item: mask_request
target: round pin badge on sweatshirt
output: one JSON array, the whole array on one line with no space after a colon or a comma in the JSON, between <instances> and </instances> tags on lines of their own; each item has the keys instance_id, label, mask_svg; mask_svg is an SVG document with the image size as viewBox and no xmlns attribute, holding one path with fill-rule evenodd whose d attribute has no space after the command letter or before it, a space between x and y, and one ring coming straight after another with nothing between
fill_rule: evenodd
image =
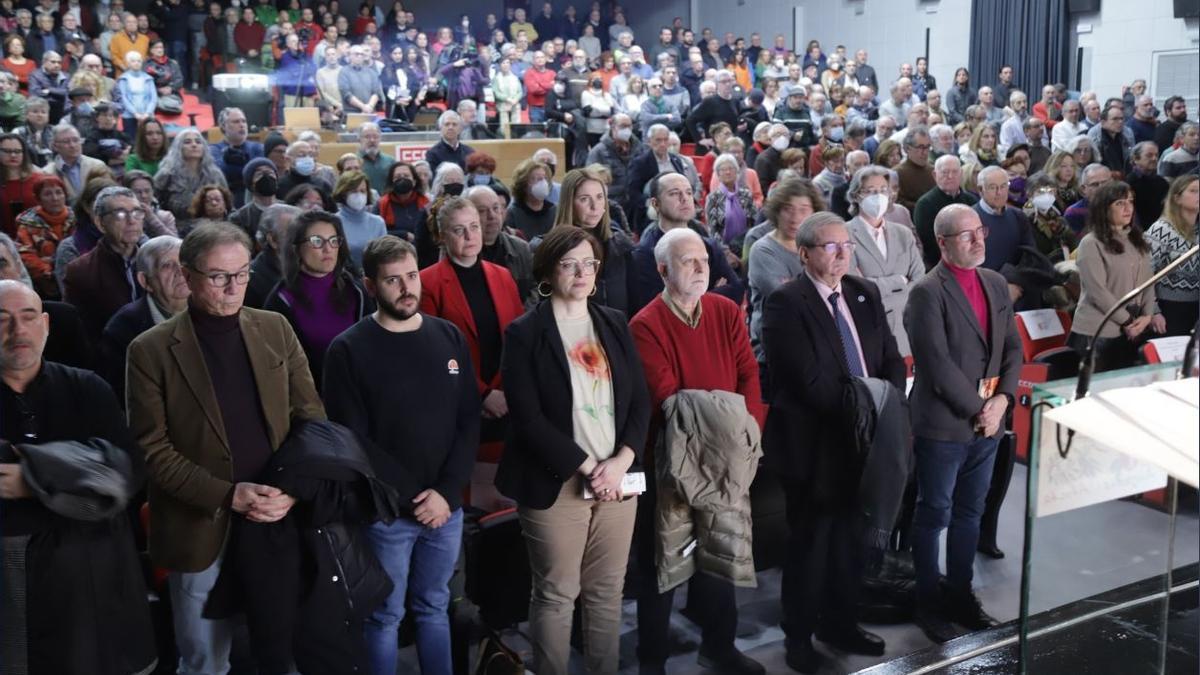
<instances>
[{"instance_id":1,"label":"round pin badge on sweatshirt","mask_svg":"<svg viewBox=\"0 0 1200 675\"><path fill-rule=\"evenodd\" d=\"M459 375L459 367L458 363L456 359L449 359L447 363L448 374L453 375Z\"/></svg>"},{"instance_id":2,"label":"round pin badge on sweatshirt","mask_svg":"<svg viewBox=\"0 0 1200 675\"><path fill-rule=\"evenodd\" d=\"M865 297L861 295L857 296L857 301L861 303L864 302L865 302Z\"/></svg>"}]
</instances>

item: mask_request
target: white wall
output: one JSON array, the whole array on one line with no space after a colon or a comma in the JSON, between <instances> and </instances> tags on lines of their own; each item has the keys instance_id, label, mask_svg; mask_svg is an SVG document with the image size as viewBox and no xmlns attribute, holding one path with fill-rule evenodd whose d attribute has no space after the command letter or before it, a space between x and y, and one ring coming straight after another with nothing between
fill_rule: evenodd
<instances>
[{"instance_id":1,"label":"white wall","mask_svg":"<svg viewBox=\"0 0 1200 675\"><path fill-rule=\"evenodd\" d=\"M827 54L838 44L844 44L852 55L858 48L865 48L883 86L895 78L901 63L914 61L925 50L925 29L930 29L929 57L930 69L942 89L948 85L956 68L968 65L970 20L972 0L939 0L924 2L916 0L697 0L692 24L698 32L704 26L711 27L718 38L727 30L748 37L753 32L762 33L764 46L772 46L775 33L783 33L795 49L802 50L809 39L818 39ZM793 7L799 10L798 32L793 39ZM1126 2L1130 0L1106 0L1111 3Z\"/></svg>"},{"instance_id":2,"label":"white wall","mask_svg":"<svg viewBox=\"0 0 1200 675\"><path fill-rule=\"evenodd\" d=\"M1155 91L1152 75L1154 53L1181 50L1196 50L1200 42L1197 19L1186 20L1173 18L1173 0L1102 0L1100 12L1075 15L1071 23L1072 37L1072 88L1075 82L1077 47L1083 47L1087 55L1083 60L1081 85L1083 90L1094 90L1102 98L1121 95L1121 88L1137 78L1145 78L1151 86L1149 92L1160 101L1176 93ZM1078 33L1081 28L1088 32Z\"/></svg>"}]
</instances>

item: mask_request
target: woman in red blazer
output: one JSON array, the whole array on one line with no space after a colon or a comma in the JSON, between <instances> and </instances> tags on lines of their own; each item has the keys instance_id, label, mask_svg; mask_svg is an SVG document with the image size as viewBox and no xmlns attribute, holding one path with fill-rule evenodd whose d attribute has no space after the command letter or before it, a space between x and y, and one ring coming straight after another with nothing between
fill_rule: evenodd
<instances>
[{"instance_id":1,"label":"woman in red blazer","mask_svg":"<svg viewBox=\"0 0 1200 675\"><path fill-rule=\"evenodd\" d=\"M483 405L483 425L481 429L481 442L502 441L504 429L499 423L507 414L508 408L502 388L499 366L502 349L502 337L507 326L524 311L515 282L506 268L481 260L482 234L479 215L472 201L462 197L454 197L447 201L438 212L437 223L444 251L443 259L421 271L421 311L454 323L464 334L468 343ZM486 457L479 457L485 461L497 461Z\"/></svg>"}]
</instances>

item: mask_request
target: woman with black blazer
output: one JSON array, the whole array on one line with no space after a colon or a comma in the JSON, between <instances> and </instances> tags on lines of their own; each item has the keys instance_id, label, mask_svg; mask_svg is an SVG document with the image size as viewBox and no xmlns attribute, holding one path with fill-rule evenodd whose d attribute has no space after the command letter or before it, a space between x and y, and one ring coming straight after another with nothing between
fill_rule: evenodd
<instances>
[{"instance_id":1,"label":"woman with black blazer","mask_svg":"<svg viewBox=\"0 0 1200 675\"><path fill-rule=\"evenodd\" d=\"M615 673L618 668L621 597L638 501L620 491L623 477L640 458L650 419L649 398L639 357L622 312L590 302L604 258L601 242L581 227L556 227L544 237L533 258L533 273L543 300L534 310L515 320L506 331L501 370L509 398L510 433L495 479L500 492L515 500L528 547L533 584L529 618L538 675L567 674L573 606L582 592L584 654L588 673Z\"/></svg>"}]
</instances>

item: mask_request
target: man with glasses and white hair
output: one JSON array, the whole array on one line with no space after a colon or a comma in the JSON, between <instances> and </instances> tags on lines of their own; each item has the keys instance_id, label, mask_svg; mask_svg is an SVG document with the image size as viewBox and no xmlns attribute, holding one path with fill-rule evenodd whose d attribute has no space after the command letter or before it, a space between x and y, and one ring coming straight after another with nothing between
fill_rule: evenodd
<instances>
[{"instance_id":1,"label":"man with glasses and white hair","mask_svg":"<svg viewBox=\"0 0 1200 675\"><path fill-rule=\"evenodd\" d=\"M466 157L475 152L473 148L461 142L461 134L463 123L462 117L456 112L447 110L438 117L438 127L441 137L439 141L426 151L425 159L429 163L431 171L436 172L438 166L444 162L451 162L466 170Z\"/></svg>"},{"instance_id":2,"label":"man with glasses and white hair","mask_svg":"<svg viewBox=\"0 0 1200 675\"><path fill-rule=\"evenodd\" d=\"M903 317L913 350L916 377L910 398L918 490L917 504L912 526L913 555L917 576L917 625L935 642L944 643L960 634L954 623L973 632L996 625L972 591L973 563L979 539L980 523L992 477L999 437L1003 434L1005 413L1012 405L1022 360L1021 344L1015 327L1014 308L1003 276L984 268L985 249L991 249L989 230L976 209L955 203L942 210L933 223L942 261L913 287ZM945 580L939 572L939 536L949 525ZM981 175L981 187L991 183ZM991 202L985 188L984 199Z\"/></svg>"},{"instance_id":3,"label":"man with glasses and white hair","mask_svg":"<svg viewBox=\"0 0 1200 675\"><path fill-rule=\"evenodd\" d=\"M104 327L115 313L125 305L140 298L145 292L136 280L136 255L143 236L145 212L131 189L112 185L102 190L95 199L92 211L96 225L101 233L101 239L92 250L71 262L67 267L64 279L64 300L73 305L80 311L88 335L94 344L98 343Z\"/></svg>"},{"instance_id":4,"label":"man with glasses and white hair","mask_svg":"<svg viewBox=\"0 0 1200 675\"><path fill-rule=\"evenodd\" d=\"M1018 310L1037 308L1040 299L1034 297L1024 298L1025 292L1022 283L1022 271L1019 267L1024 249L1036 250L1031 224L1021 209L1012 208L1007 204L1008 178L1006 171L998 167L987 167L978 174L977 180L982 198L972 207L986 228L985 235L989 237L986 248L986 258L980 263L983 268L999 272L1007 281L1011 301L1017 304ZM924 254L929 258L929 251Z\"/></svg>"},{"instance_id":5,"label":"man with glasses and white hair","mask_svg":"<svg viewBox=\"0 0 1200 675\"><path fill-rule=\"evenodd\" d=\"M251 243L244 231L228 223L205 223L192 230L183 241L178 258L191 295L187 309L135 338L128 350L127 410L132 430L146 456L150 516L149 549L154 564L167 570L181 674L227 672L233 627L228 619L207 619L202 616L205 602L219 574L231 521L236 517L262 523L276 522L285 517L296 500L278 489L255 482L295 422L325 418L302 347L286 319L278 314L242 307L250 272Z\"/></svg>"},{"instance_id":6,"label":"man with glasses and white hair","mask_svg":"<svg viewBox=\"0 0 1200 675\"><path fill-rule=\"evenodd\" d=\"M823 657L812 647L812 636L844 652L881 656L885 647L883 639L857 626L857 595L862 582L861 559L863 540L861 520L863 464L850 449L856 447L856 407L843 404L864 377L878 384L879 401L893 400L892 415L901 410L906 368L890 329L878 286L868 280L848 274L853 264L854 241L840 216L820 211L803 220L796 238L805 271L769 295L763 308L762 337L771 378L768 388L771 406L763 441L768 463L781 478L787 500L787 515L790 532L781 590L787 666L804 673L816 672ZM904 475L892 478L902 487ZM867 405L875 410L869 393Z\"/></svg>"},{"instance_id":7,"label":"man with glasses and white hair","mask_svg":"<svg viewBox=\"0 0 1200 675\"><path fill-rule=\"evenodd\" d=\"M346 109L368 114L373 114L384 97L379 73L369 61L368 49L360 44L349 48L350 65L340 69L338 76L338 89L342 97L342 102Z\"/></svg>"},{"instance_id":8,"label":"man with glasses and white hair","mask_svg":"<svg viewBox=\"0 0 1200 675\"><path fill-rule=\"evenodd\" d=\"M1086 166L1080 173L1079 183L1080 185L1081 199L1067 207L1063 214L1069 226L1075 234L1082 235L1085 228L1089 210L1089 201L1091 197L1100 186L1112 179L1112 170L1100 163L1093 163Z\"/></svg>"}]
</instances>

